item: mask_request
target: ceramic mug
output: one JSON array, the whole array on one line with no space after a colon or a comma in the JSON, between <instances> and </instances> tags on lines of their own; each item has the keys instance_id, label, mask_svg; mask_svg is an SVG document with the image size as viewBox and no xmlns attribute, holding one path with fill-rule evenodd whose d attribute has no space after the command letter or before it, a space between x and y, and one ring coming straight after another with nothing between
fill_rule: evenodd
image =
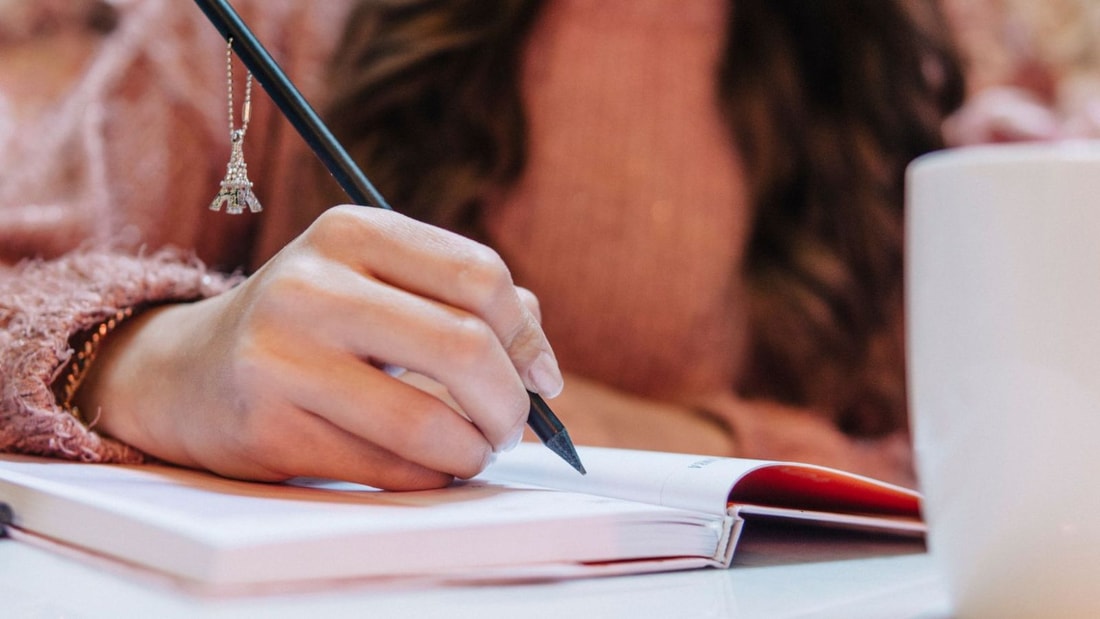
<instances>
[{"instance_id":1,"label":"ceramic mug","mask_svg":"<svg viewBox=\"0 0 1100 619\"><path fill-rule=\"evenodd\" d=\"M908 169L906 203L906 289L910 415L930 553L944 577L960 617L1100 617L1100 141L968 147L929 154L914 161Z\"/></svg>"}]
</instances>

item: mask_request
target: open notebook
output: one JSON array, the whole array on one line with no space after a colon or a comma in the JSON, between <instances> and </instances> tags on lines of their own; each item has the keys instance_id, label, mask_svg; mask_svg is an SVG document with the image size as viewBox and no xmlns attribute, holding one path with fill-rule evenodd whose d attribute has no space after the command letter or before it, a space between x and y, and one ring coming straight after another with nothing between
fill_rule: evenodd
<instances>
[{"instance_id":1,"label":"open notebook","mask_svg":"<svg viewBox=\"0 0 1100 619\"><path fill-rule=\"evenodd\" d=\"M248 483L170 467L91 465L16 456L0 456L0 500L12 509L11 533L21 539L80 551L160 573L192 589L218 591L369 578L434 577L465 580L561 577L729 566L744 520L754 518L780 518L914 535L923 533L916 492L830 469L798 464L601 448L578 449L590 475L580 476L541 445L523 444L480 476L441 490L397 493L341 482L301 479L285 484Z\"/></svg>"}]
</instances>

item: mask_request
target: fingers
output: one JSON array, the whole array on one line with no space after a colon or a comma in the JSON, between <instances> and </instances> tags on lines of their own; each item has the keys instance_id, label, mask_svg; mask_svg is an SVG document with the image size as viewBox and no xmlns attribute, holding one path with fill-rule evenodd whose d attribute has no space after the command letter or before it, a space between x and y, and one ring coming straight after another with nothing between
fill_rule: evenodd
<instances>
[{"instance_id":1,"label":"fingers","mask_svg":"<svg viewBox=\"0 0 1100 619\"><path fill-rule=\"evenodd\" d=\"M454 477L472 477L485 467L494 453L521 438L529 408L528 388L553 397L561 388L561 374L539 322L537 302L529 292L517 289L499 256L485 247L454 234L376 208L334 208L239 287L211 304L196 304L197 333L219 333L217 338L190 338L180 345L195 349L193 357L211 360L195 376L210 386L197 395L208 403L198 425L180 421L188 460L227 475L265 479L310 475L351 480L385 488L440 487ZM408 368L442 383L460 409L389 374L393 367Z\"/></svg>"},{"instance_id":2,"label":"fingers","mask_svg":"<svg viewBox=\"0 0 1100 619\"><path fill-rule=\"evenodd\" d=\"M487 465L492 453L492 447L479 430L445 403L427 393L391 377L351 355L335 354L321 364L310 364L287 373L286 397L298 408L305 410L366 445L385 445L390 459L417 465L421 468L463 478L473 477Z\"/></svg>"},{"instance_id":3,"label":"fingers","mask_svg":"<svg viewBox=\"0 0 1100 619\"><path fill-rule=\"evenodd\" d=\"M527 289L522 287L516 287L517 294L519 295L521 301L527 309L541 325L542 318L541 313L541 308L538 300L534 293Z\"/></svg>"},{"instance_id":4,"label":"fingers","mask_svg":"<svg viewBox=\"0 0 1100 619\"><path fill-rule=\"evenodd\" d=\"M500 257L490 249L454 233L420 223L392 212L358 207L337 207L327 212L311 230L311 240L320 251L358 268L361 273L407 291L471 313L488 325L507 353L526 388L548 397L555 397L562 388L562 377L552 350L539 324L538 318L524 303Z\"/></svg>"},{"instance_id":5,"label":"fingers","mask_svg":"<svg viewBox=\"0 0 1100 619\"><path fill-rule=\"evenodd\" d=\"M228 476L274 480L303 475L349 480L389 489L440 487L456 477L468 478L483 470L492 456L492 447L477 428L445 403L431 395L395 379L343 349L334 349L297 331L296 337L245 337L236 364L240 393L252 394L249 406L235 415L218 415L218 431L203 430L196 444L197 464Z\"/></svg>"},{"instance_id":6,"label":"fingers","mask_svg":"<svg viewBox=\"0 0 1100 619\"><path fill-rule=\"evenodd\" d=\"M300 476L345 480L389 490L414 490L444 487L453 480L453 476L409 460L341 428L318 415L303 414L298 410L282 413L276 418L264 416L265 429L246 436L232 456L208 468L229 477L277 481Z\"/></svg>"},{"instance_id":7,"label":"fingers","mask_svg":"<svg viewBox=\"0 0 1100 619\"><path fill-rule=\"evenodd\" d=\"M522 434L529 405L527 392L512 363L493 331L484 321L465 311L365 278L348 268L331 265L325 272L325 290L313 290L308 301L286 304L285 310L291 314L268 321L280 325L289 323L312 325L313 337L322 339L324 348L373 370L364 360L381 367L400 366L428 376L443 384L494 450L504 449L518 441ZM410 400L390 401L383 399L397 392L370 393L373 406L383 409L424 405ZM364 389L363 380L348 370L343 376L344 384ZM334 362L327 357L312 364L326 369ZM419 392L414 388L390 379L404 389ZM384 373L374 372L379 379L388 378ZM467 432L475 430L463 419ZM301 357L302 350L286 352ZM462 428L451 427L446 431L453 432ZM447 441L446 432L438 437Z\"/></svg>"},{"instance_id":8,"label":"fingers","mask_svg":"<svg viewBox=\"0 0 1100 619\"><path fill-rule=\"evenodd\" d=\"M351 481L387 490L402 491L431 489L445 487L453 481L453 476L414 463L399 457L376 445L365 441L330 424L321 417L303 418L305 423L299 428L294 443L294 449L287 452L286 463L303 476Z\"/></svg>"}]
</instances>

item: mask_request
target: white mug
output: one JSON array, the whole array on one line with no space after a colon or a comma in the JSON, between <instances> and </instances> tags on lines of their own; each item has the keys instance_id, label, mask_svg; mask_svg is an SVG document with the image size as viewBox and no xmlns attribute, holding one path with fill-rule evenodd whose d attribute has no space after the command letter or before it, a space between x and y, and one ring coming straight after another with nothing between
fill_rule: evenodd
<instances>
[{"instance_id":1,"label":"white mug","mask_svg":"<svg viewBox=\"0 0 1100 619\"><path fill-rule=\"evenodd\" d=\"M906 274L910 415L930 553L942 573L959 617L1100 617L1100 142L1075 142L981 146L942 151L919 158L907 169Z\"/></svg>"}]
</instances>

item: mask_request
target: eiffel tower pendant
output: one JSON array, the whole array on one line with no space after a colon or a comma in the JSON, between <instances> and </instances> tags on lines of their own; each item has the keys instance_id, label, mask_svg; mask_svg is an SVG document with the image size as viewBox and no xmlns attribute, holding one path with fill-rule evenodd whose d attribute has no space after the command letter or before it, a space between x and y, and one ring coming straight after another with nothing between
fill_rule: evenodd
<instances>
[{"instance_id":1,"label":"eiffel tower pendant","mask_svg":"<svg viewBox=\"0 0 1100 619\"><path fill-rule=\"evenodd\" d=\"M243 155L243 146L244 130L237 129L232 132L231 139L232 148L225 178L220 183L220 189L210 205L210 210L219 211L224 206L227 214L242 214L246 208L253 213L261 212L262 208L252 189L253 183L248 179L247 168Z\"/></svg>"}]
</instances>

